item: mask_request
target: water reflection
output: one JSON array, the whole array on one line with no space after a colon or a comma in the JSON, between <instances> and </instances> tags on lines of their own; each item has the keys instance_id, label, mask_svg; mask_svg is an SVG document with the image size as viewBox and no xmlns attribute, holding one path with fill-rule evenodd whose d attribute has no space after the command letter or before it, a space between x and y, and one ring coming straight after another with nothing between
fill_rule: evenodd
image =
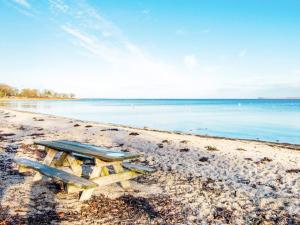
<instances>
[{"instance_id":1,"label":"water reflection","mask_svg":"<svg viewBox=\"0 0 300 225\"><path fill-rule=\"evenodd\" d=\"M90 120L109 123L122 124L140 127L148 127L166 130L173 130L220 136L255 139L295 143L300 143L300 100L192 100L123 100L83 99L85 100L43 101L22 101L0 102L0 106L29 111L58 115L86 120Z\"/></svg>"}]
</instances>

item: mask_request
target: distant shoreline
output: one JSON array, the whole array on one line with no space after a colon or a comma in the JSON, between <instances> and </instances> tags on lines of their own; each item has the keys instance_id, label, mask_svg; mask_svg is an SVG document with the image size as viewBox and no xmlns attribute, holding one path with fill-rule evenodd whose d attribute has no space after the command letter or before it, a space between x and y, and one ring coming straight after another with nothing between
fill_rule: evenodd
<instances>
[{"instance_id":1,"label":"distant shoreline","mask_svg":"<svg viewBox=\"0 0 300 225\"><path fill-rule=\"evenodd\" d=\"M77 100L79 99L73 98L43 98L45 97L37 98L32 98L20 97L16 97L14 98L0 98L0 101L20 101L35 100L33 101L40 100Z\"/></svg>"}]
</instances>

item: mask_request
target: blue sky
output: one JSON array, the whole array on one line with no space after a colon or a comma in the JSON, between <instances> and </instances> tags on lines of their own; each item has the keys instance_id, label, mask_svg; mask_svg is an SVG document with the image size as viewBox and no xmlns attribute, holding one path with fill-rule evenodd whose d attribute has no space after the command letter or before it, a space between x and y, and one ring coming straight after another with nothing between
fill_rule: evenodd
<instances>
[{"instance_id":1,"label":"blue sky","mask_svg":"<svg viewBox=\"0 0 300 225\"><path fill-rule=\"evenodd\" d=\"M0 0L0 82L7 83L19 88L27 87L48 88L64 92L73 92L79 97L130 98L244 98L300 96L300 0L253 0L249 1L227 0L114 0L76 0Z\"/></svg>"}]
</instances>

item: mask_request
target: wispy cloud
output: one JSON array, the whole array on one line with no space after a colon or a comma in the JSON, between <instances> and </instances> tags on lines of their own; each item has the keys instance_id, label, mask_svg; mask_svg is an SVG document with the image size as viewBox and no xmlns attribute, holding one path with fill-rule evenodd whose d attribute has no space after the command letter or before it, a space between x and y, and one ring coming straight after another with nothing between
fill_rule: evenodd
<instances>
[{"instance_id":1,"label":"wispy cloud","mask_svg":"<svg viewBox=\"0 0 300 225\"><path fill-rule=\"evenodd\" d=\"M27 0L13 0L13 2L14 2L22 6L22 7L31 8L31 6Z\"/></svg>"},{"instance_id":2,"label":"wispy cloud","mask_svg":"<svg viewBox=\"0 0 300 225\"><path fill-rule=\"evenodd\" d=\"M183 60L185 65L190 69L194 68L198 65L198 61L196 56L194 55L186 55Z\"/></svg>"},{"instance_id":3,"label":"wispy cloud","mask_svg":"<svg viewBox=\"0 0 300 225\"><path fill-rule=\"evenodd\" d=\"M290 72L294 75L299 75L300 77L300 69L295 69Z\"/></svg>"}]
</instances>

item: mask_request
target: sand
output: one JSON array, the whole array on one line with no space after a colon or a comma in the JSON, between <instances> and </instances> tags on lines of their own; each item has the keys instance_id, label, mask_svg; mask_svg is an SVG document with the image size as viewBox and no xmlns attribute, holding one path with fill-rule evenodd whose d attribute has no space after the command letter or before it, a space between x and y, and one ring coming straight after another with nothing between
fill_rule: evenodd
<instances>
[{"instance_id":1,"label":"sand","mask_svg":"<svg viewBox=\"0 0 300 225\"><path fill-rule=\"evenodd\" d=\"M17 111L1 108L0 113L0 224L188 224L300 224L300 146L266 142L210 137L135 128L110 124L105 124L68 118ZM142 157L135 162L158 169L155 173L137 178L132 181L133 190L125 191L117 185L113 185L97 190L93 199L85 202L78 202L78 194L66 194L62 189L62 185L58 182L47 180L33 183L32 174L20 175L12 159L16 156L28 157L40 160L46 155L43 149L32 144L36 140L57 140L59 139L73 140L123 151L143 153Z\"/></svg>"}]
</instances>

